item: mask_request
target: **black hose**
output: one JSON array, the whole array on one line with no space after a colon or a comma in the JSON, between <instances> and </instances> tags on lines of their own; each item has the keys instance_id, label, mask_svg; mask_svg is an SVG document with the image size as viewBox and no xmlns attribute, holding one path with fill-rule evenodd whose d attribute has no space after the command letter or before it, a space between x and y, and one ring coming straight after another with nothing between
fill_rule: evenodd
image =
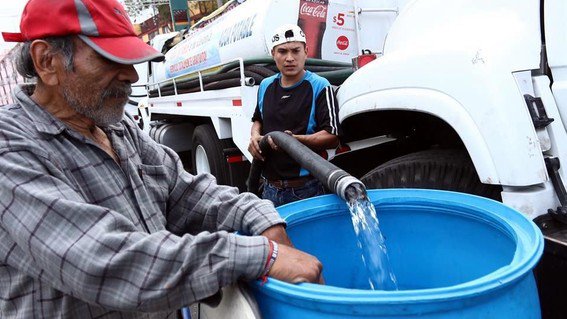
<instances>
[{"instance_id":1,"label":"black hose","mask_svg":"<svg viewBox=\"0 0 567 319\"><path fill-rule=\"evenodd\" d=\"M240 71L231 71L226 73L220 74L208 75L202 78L205 90L233 87L240 86ZM199 78L177 83L177 94L192 93L200 91L200 83ZM172 84L169 84L161 88L161 96L166 96L176 94ZM254 78L254 83L259 84L264 78L264 77L256 73L249 71L245 71L244 73L246 77ZM156 97L159 95L157 89L150 90L150 97Z\"/></svg>"},{"instance_id":2,"label":"black hose","mask_svg":"<svg viewBox=\"0 0 567 319\"><path fill-rule=\"evenodd\" d=\"M233 87L237 87L241 86L240 77L236 78L232 78L214 82L204 85L203 89L206 91L224 89ZM183 90L178 90L179 94L200 92L200 87L192 87L194 88ZM251 77L246 77L245 80L248 86L252 86L256 84L256 80Z\"/></svg>"},{"instance_id":3,"label":"black hose","mask_svg":"<svg viewBox=\"0 0 567 319\"><path fill-rule=\"evenodd\" d=\"M283 132L270 132L264 136L260 142L260 148L263 154L269 158L269 153L272 151L267 139L271 137L276 144L304 168L307 170L325 186L343 199L348 200L352 200L350 192L346 190L353 187L365 189L363 183L346 172L321 157L306 146L290 135ZM249 187L249 191L257 192L257 184L259 180L263 162L254 160L252 164L251 172L247 183Z\"/></svg>"},{"instance_id":4,"label":"black hose","mask_svg":"<svg viewBox=\"0 0 567 319\"><path fill-rule=\"evenodd\" d=\"M305 65L310 66L308 65L328 66L347 67L352 67L351 63L341 62L332 61L320 59L310 58L309 57L306 61Z\"/></svg>"},{"instance_id":5,"label":"black hose","mask_svg":"<svg viewBox=\"0 0 567 319\"><path fill-rule=\"evenodd\" d=\"M245 69L244 73L246 77L250 77L254 79L256 85L261 83L261 81L266 77L262 75L255 72L251 70L247 70Z\"/></svg>"},{"instance_id":6,"label":"black hose","mask_svg":"<svg viewBox=\"0 0 567 319\"><path fill-rule=\"evenodd\" d=\"M347 67L353 67L350 63L330 61L319 59L309 58L305 61L307 66L313 65L322 66ZM261 56L259 57L254 57L244 60L243 63L244 67L251 65L273 65L275 60L270 56ZM234 61L225 65L216 72L218 73L223 73L240 66L239 61Z\"/></svg>"},{"instance_id":7,"label":"black hose","mask_svg":"<svg viewBox=\"0 0 567 319\"><path fill-rule=\"evenodd\" d=\"M246 67L245 66L245 70L253 72L258 74L264 77L269 77L277 73L263 66L255 65L251 65Z\"/></svg>"},{"instance_id":8,"label":"black hose","mask_svg":"<svg viewBox=\"0 0 567 319\"><path fill-rule=\"evenodd\" d=\"M331 84L336 85L340 85L353 72L349 63L335 62L311 58L306 60L305 68L310 70L328 79ZM261 57L245 60L243 63L245 67L245 76L253 78L257 85L266 77L272 76L279 71L271 57ZM215 83L240 77L239 69L240 63L236 61L224 66L215 72L203 76L202 81L204 85L214 83L213 87L230 87L239 86L233 81L228 81L232 84L221 84ZM180 80L176 83L178 93L190 93L200 91L200 82L198 78L192 77L193 78ZM161 96L173 95L175 91L173 87L173 81L160 85ZM149 97L156 97L160 94L157 89L152 89L149 93Z\"/></svg>"},{"instance_id":9,"label":"black hose","mask_svg":"<svg viewBox=\"0 0 567 319\"><path fill-rule=\"evenodd\" d=\"M343 70L339 70L324 72L322 72L316 73L320 76L327 79L332 85L341 85L354 71L351 69L341 69Z\"/></svg>"},{"instance_id":10,"label":"black hose","mask_svg":"<svg viewBox=\"0 0 567 319\"><path fill-rule=\"evenodd\" d=\"M177 82L178 93L187 93L201 90L200 89L200 80L197 78L188 80L182 81ZM204 85L209 83L240 77L240 72L230 72L226 73L207 75L202 77L202 81ZM175 91L174 91L172 82L167 84L163 86L160 91L162 96L173 95ZM150 91L150 97L158 96L158 89L154 89ZM193 88L197 88L197 90L192 90Z\"/></svg>"},{"instance_id":11,"label":"black hose","mask_svg":"<svg viewBox=\"0 0 567 319\"><path fill-rule=\"evenodd\" d=\"M240 78L236 78L232 79L229 79L212 83L205 85L204 88L206 90L215 90L228 88L232 87L236 87L241 85Z\"/></svg>"},{"instance_id":12,"label":"black hose","mask_svg":"<svg viewBox=\"0 0 567 319\"><path fill-rule=\"evenodd\" d=\"M352 66L347 67L341 66L321 66L317 65L311 66L307 65L306 64L305 69L315 73L322 72L335 71L339 70L343 70L347 69L352 71Z\"/></svg>"},{"instance_id":13,"label":"black hose","mask_svg":"<svg viewBox=\"0 0 567 319\"><path fill-rule=\"evenodd\" d=\"M249 65L262 64L262 65L267 64L273 64L274 62L272 57L270 56L261 56L263 57L259 57L247 59L242 62L245 67ZM219 69L217 73L223 73L228 71L239 67L241 62L237 61L233 61L225 65L221 68Z\"/></svg>"},{"instance_id":14,"label":"black hose","mask_svg":"<svg viewBox=\"0 0 567 319\"><path fill-rule=\"evenodd\" d=\"M258 196L260 196L260 186L261 174L265 165L264 161L253 159L247 181L246 180L247 191L253 193Z\"/></svg>"}]
</instances>

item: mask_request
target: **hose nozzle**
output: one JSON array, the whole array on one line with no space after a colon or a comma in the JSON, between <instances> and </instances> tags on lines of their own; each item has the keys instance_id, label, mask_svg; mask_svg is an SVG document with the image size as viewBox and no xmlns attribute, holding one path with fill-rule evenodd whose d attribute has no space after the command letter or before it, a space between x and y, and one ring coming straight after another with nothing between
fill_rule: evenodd
<instances>
[{"instance_id":1,"label":"hose nozzle","mask_svg":"<svg viewBox=\"0 0 567 319\"><path fill-rule=\"evenodd\" d=\"M349 175L338 180L334 189L335 193L344 200L348 202L355 200L359 199L354 197L366 196L366 188L364 184L359 180Z\"/></svg>"}]
</instances>

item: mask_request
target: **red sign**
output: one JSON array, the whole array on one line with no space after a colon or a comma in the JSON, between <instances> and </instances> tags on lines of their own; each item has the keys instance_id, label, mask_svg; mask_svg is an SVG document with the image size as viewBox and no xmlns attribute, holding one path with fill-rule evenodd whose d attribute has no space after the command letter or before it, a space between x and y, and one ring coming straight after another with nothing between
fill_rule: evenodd
<instances>
[{"instance_id":1,"label":"red sign","mask_svg":"<svg viewBox=\"0 0 567 319\"><path fill-rule=\"evenodd\" d=\"M337 48L342 51L346 50L348 48L349 44L349 39L345 36L340 36L336 41Z\"/></svg>"},{"instance_id":2,"label":"red sign","mask_svg":"<svg viewBox=\"0 0 567 319\"><path fill-rule=\"evenodd\" d=\"M300 0L300 11L298 17L298 25L304 32L306 36L307 46L309 49L308 57L313 58L321 58L321 52L322 40L326 27L326 21L328 5L328 0Z\"/></svg>"}]
</instances>

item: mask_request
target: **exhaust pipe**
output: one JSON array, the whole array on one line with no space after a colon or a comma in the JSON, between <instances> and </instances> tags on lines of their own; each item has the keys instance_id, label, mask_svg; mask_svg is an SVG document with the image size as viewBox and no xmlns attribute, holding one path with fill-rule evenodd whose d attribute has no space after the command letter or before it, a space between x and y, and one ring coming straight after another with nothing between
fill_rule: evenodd
<instances>
[{"instance_id":1,"label":"exhaust pipe","mask_svg":"<svg viewBox=\"0 0 567 319\"><path fill-rule=\"evenodd\" d=\"M269 157L269 154L272 150L267 139L269 135L275 143L304 168L307 170L325 186L344 200L350 201L359 199L352 197L356 194L366 194L366 188L362 182L336 166L324 159L293 137L283 132L270 132L264 136L260 142L260 150ZM260 176L264 163L258 160L253 160L247 184L250 192L257 193Z\"/></svg>"}]
</instances>

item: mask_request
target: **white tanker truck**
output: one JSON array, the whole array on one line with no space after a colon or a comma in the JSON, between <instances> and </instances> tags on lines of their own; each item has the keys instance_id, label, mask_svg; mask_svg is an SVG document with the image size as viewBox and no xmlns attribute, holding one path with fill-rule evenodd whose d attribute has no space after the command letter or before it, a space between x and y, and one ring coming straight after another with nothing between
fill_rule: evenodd
<instances>
[{"instance_id":1,"label":"white tanker truck","mask_svg":"<svg viewBox=\"0 0 567 319\"><path fill-rule=\"evenodd\" d=\"M388 30L398 14L398 1L356 1L357 8L352 0L248 0L200 29L191 32L180 42L167 51L165 63L148 63L140 73L148 74L147 97L139 103L140 124L155 140L171 147L180 153L187 164L195 172L209 172L216 176L219 183L237 186L243 190L252 157L247 150L250 135L251 119L256 103L258 85L262 79L277 72L266 44L274 29L285 23L299 23L306 32L310 48L310 57L307 68L326 77L335 85L339 85L352 73L351 60L359 52L381 53ZM387 137L373 138L363 141L350 141L350 148L357 149L391 140ZM359 27L373 31L369 32L356 32ZM333 157L336 150L329 150L329 158ZM179 42L175 37L166 42ZM355 16L354 11L362 11Z\"/></svg>"},{"instance_id":2,"label":"white tanker truck","mask_svg":"<svg viewBox=\"0 0 567 319\"><path fill-rule=\"evenodd\" d=\"M564 181L567 177L567 38L567 3L563 0L367 0L247 0L205 27L190 34L167 52L165 63L148 63L147 97L139 104L140 125L157 141L171 147L179 153L193 172L210 172L222 183L243 188L251 157L247 150L259 81L277 71L270 58L266 43L272 31L283 23L298 23L306 32L311 56L306 67L326 77L338 87L339 117L344 133L341 146L324 154L330 161L364 182L369 188L414 187L454 190L497 199L536 220L546 235L546 246L554 245L553 258L567 259L563 243L557 237L564 227L559 221L567 221L567 194ZM562 306L560 298L542 298L543 313ZM353 73L350 63L353 58L359 64L375 59ZM539 270L539 282L555 274ZM540 294L547 293L540 285Z\"/></svg>"}]
</instances>

